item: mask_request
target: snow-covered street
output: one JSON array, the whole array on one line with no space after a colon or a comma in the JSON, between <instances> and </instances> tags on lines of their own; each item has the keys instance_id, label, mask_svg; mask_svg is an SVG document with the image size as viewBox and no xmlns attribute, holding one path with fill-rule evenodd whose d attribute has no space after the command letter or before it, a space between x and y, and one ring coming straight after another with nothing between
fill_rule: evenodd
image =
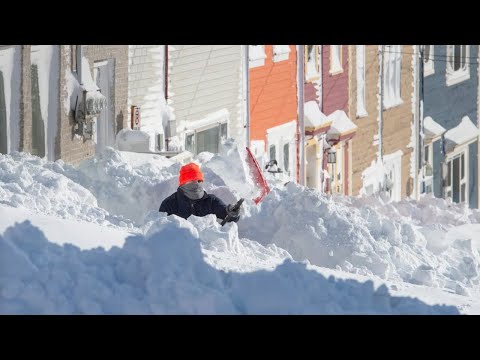
<instances>
[{"instance_id":1,"label":"snow-covered street","mask_svg":"<svg viewBox=\"0 0 480 360\"><path fill-rule=\"evenodd\" d=\"M194 159L205 173L205 190L230 203L241 197L245 198L240 221L221 227L214 215L184 219L158 212L161 201L176 190L180 165L162 156L123 152L108 148L101 154L83 161L77 168L60 161L52 162L22 153L0 155L0 313L5 314L414 314L480 314L480 211L432 197L422 197L420 201L389 202L385 196L351 197L325 195L293 183L284 184L273 177L268 178L272 190L258 206L253 202L255 190L245 166L243 151L228 143L218 155L202 153Z\"/></svg>"}]
</instances>

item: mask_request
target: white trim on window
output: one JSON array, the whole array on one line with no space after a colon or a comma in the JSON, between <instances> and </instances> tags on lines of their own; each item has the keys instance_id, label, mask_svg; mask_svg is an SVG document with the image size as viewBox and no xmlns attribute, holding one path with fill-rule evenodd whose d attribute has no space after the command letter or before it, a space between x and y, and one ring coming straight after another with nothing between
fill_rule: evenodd
<instances>
[{"instance_id":1,"label":"white trim on window","mask_svg":"<svg viewBox=\"0 0 480 360\"><path fill-rule=\"evenodd\" d=\"M320 56L319 45L304 45L305 53L304 59L305 63L304 68L306 82L309 82L320 79L320 60L321 62Z\"/></svg>"},{"instance_id":2,"label":"white trim on window","mask_svg":"<svg viewBox=\"0 0 480 360\"><path fill-rule=\"evenodd\" d=\"M290 45L273 45L273 60L274 62L278 62L286 60L288 60L289 56L290 51L291 53Z\"/></svg>"},{"instance_id":3,"label":"white trim on window","mask_svg":"<svg viewBox=\"0 0 480 360\"><path fill-rule=\"evenodd\" d=\"M356 69L357 91L357 108L356 112L358 117L364 117L368 116L366 109L366 87L365 82L366 78L365 63L365 45L356 45Z\"/></svg>"},{"instance_id":4,"label":"white trim on window","mask_svg":"<svg viewBox=\"0 0 480 360\"><path fill-rule=\"evenodd\" d=\"M451 198L453 202L453 183L455 175L453 169L454 161L459 158L459 167L458 171L459 179L459 196L458 194L460 203L464 202L468 204L469 202L469 147L466 145L457 149L452 153L447 156L445 161L448 170L445 178L447 183L444 186L444 198ZM463 165L462 162L462 156L463 158ZM461 176L463 172L463 178Z\"/></svg>"},{"instance_id":5,"label":"white trim on window","mask_svg":"<svg viewBox=\"0 0 480 360\"><path fill-rule=\"evenodd\" d=\"M252 68L262 66L265 64L266 55L264 45L249 45L249 67Z\"/></svg>"},{"instance_id":6,"label":"white trim on window","mask_svg":"<svg viewBox=\"0 0 480 360\"><path fill-rule=\"evenodd\" d=\"M343 61L342 52L342 45L330 45L330 74L333 75L338 74L343 72L342 59Z\"/></svg>"},{"instance_id":7,"label":"white trim on window","mask_svg":"<svg viewBox=\"0 0 480 360\"><path fill-rule=\"evenodd\" d=\"M469 60L470 49L470 45L447 45L447 55L446 78L446 82L447 86L455 85L470 78L470 68L468 58ZM456 63L456 55L458 55L458 63ZM459 67L456 69L454 68Z\"/></svg>"},{"instance_id":8,"label":"white trim on window","mask_svg":"<svg viewBox=\"0 0 480 360\"><path fill-rule=\"evenodd\" d=\"M423 71L424 76L428 76L434 74L434 45L423 45L424 49L424 73Z\"/></svg>"},{"instance_id":9,"label":"white trim on window","mask_svg":"<svg viewBox=\"0 0 480 360\"><path fill-rule=\"evenodd\" d=\"M434 45L422 45L424 50L424 69L423 73L424 77L434 74Z\"/></svg>"},{"instance_id":10,"label":"white trim on window","mask_svg":"<svg viewBox=\"0 0 480 360\"><path fill-rule=\"evenodd\" d=\"M296 121L293 120L287 123L267 129L267 151L266 155L269 161L270 159L270 150L271 146L275 146L275 158L277 161L278 167L281 168L285 175L289 177L291 180L295 179L296 173ZM284 166L285 159L284 156L284 147L287 143L289 152L288 157L288 171L285 171Z\"/></svg>"},{"instance_id":11,"label":"white trim on window","mask_svg":"<svg viewBox=\"0 0 480 360\"><path fill-rule=\"evenodd\" d=\"M402 69L401 65L402 59L402 45L388 45L385 47L384 60L384 87L383 106L385 110L399 105L403 103L401 96L401 75Z\"/></svg>"},{"instance_id":12,"label":"white trim on window","mask_svg":"<svg viewBox=\"0 0 480 360\"><path fill-rule=\"evenodd\" d=\"M421 180L423 184L422 189L422 193L433 193L433 143L430 143L424 146L424 156L422 170L422 175Z\"/></svg>"}]
</instances>

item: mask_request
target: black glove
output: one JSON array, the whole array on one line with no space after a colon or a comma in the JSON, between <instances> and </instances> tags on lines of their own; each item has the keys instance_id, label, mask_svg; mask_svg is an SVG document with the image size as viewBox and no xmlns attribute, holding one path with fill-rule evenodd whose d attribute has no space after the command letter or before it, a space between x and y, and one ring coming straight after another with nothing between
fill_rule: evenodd
<instances>
[{"instance_id":1,"label":"black glove","mask_svg":"<svg viewBox=\"0 0 480 360\"><path fill-rule=\"evenodd\" d=\"M229 204L226 209L227 213L228 216L229 214L232 218L236 218L239 217L240 213L240 207L236 209L235 210L234 204Z\"/></svg>"}]
</instances>

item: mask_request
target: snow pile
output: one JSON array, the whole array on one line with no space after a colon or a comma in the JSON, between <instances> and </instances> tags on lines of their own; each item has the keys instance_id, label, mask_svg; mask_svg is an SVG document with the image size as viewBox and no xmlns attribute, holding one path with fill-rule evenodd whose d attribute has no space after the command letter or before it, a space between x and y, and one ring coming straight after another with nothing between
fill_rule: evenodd
<instances>
[{"instance_id":1,"label":"snow pile","mask_svg":"<svg viewBox=\"0 0 480 360\"><path fill-rule=\"evenodd\" d=\"M150 138L151 138L150 134L144 131L138 130L132 130L128 128L124 128L117 133L116 140L116 148L121 151L138 152L150 152Z\"/></svg>"},{"instance_id":2,"label":"snow pile","mask_svg":"<svg viewBox=\"0 0 480 360\"><path fill-rule=\"evenodd\" d=\"M445 132L445 143L446 152L452 151L455 147L455 146L463 144L479 136L480 135L480 131L473 123L468 116L464 116L461 121L459 125Z\"/></svg>"},{"instance_id":3,"label":"snow pile","mask_svg":"<svg viewBox=\"0 0 480 360\"><path fill-rule=\"evenodd\" d=\"M418 201L389 202L380 195L358 198L337 196L331 197L292 183L280 184L257 207L251 200L252 183L245 166L243 152L227 141L218 155L203 153L194 158L204 171L206 191L217 195L227 204L245 196L241 221L220 227L214 215L202 218L190 217L188 221L157 212L161 201L177 189L180 164L159 155L122 152L110 148L75 167L59 161L53 163L25 154L0 155L0 228L0 312L11 313L225 313L229 314L282 313L455 313L453 308L427 306L419 301L406 298L391 297L386 288L360 279L362 275L372 278L442 288L460 295L468 295L478 290L480 260L476 242L480 229L470 228L480 222L480 211L427 196ZM336 274L346 274L347 279L339 280Z\"/></svg>"},{"instance_id":4,"label":"snow pile","mask_svg":"<svg viewBox=\"0 0 480 360\"><path fill-rule=\"evenodd\" d=\"M0 155L0 203L16 207L28 208L38 213L57 216L62 218L82 220L100 224L105 224L121 226L127 226L128 220L115 216L110 215L106 210L98 206L97 200L93 194L79 183L80 174L75 168L60 161L53 163L31 155L15 152L9 155ZM71 179L64 174L73 172L76 176Z\"/></svg>"},{"instance_id":5,"label":"snow pile","mask_svg":"<svg viewBox=\"0 0 480 360\"><path fill-rule=\"evenodd\" d=\"M9 314L243 314L458 314L458 310L451 306L430 306L416 299L405 297L392 297L384 285L375 289L372 281L340 280L332 276L326 277L302 264L287 260L275 268L260 268L247 272L219 270L205 261L199 241L210 243L210 247L227 247L238 254L269 256L275 249L264 249L261 253L253 247L249 249L228 230L234 228L234 224L225 231L210 216L194 220L200 228L180 218L163 216L152 223L145 236L140 235L129 237L122 248L114 247L108 251L101 248L83 251L72 245L59 246L48 241L39 229L26 222L10 227L0 238L0 313Z\"/></svg>"},{"instance_id":6,"label":"snow pile","mask_svg":"<svg viewBox=\"0 0 480 360\"><path fill-rule=\"evenodd\" d=\"M328 197L310 189L306 189L290 182L284 189L275 189L263 200L261 208L251 208L252 216L243 219L239 224L241 235L265 245L273 243L289 252L296 261L308 260L316 265L369 276L375 275L385 279L407 282L451 289L455 291L464 287L472 287L479 284L480 256L471 239L458 239L446 244L431 227L417 226L411 218L401 215L401 211L405 212L408 205L402 202L398 211L396 203L387 204L378 198L362 199L346 197ZM432 208L427 206L420 217L432 214ZM375 202L371 199L378 199L374 206L368 206L366 201ZM412 209L408 214L416 214ZM416 212L422 212L420 207ZM478 213L470 215L477 217Z\"/></svg>"}]
</instances>

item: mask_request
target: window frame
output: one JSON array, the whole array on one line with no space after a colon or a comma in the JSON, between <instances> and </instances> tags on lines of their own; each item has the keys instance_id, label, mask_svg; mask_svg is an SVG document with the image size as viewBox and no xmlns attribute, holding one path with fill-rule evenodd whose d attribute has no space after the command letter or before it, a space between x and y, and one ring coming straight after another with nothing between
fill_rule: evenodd
<instances>
[{"instance_id":1,"label":"window frame","mask_svg":"<svg viewBox=\"0 0 480 360\"><path fill-rule=\"evenodd\" d=\"M218 137L219 141L217 145L219 149L222 141L228 138L228 120L221 120L223 121L213 123L193 129L190 129L186 131L185 130L184 149L191 152L195 155L198 155L198 137L197 139L199 133L207 131L214 128L218 127L219 136ZM193 136L193 152L187 148L187 140L189 136ZM222 126L226 126L226 132L225 136L222 136Z\"/></svg>"},{"instance_id":2,"label":"window frame","mask_svg":"<svg viewBox=\"0 0 480 360\"><path fill-rule=\"evenodd\" d=\"M330 75L336 75L342 73L343 73L344 69L343 68L343 46L341 45L330 45L330 69L329 71ZM338 62L336 65L334 62L334 54L336 54L336 51L334 51L334 47L338 47Z\"/></svg>"},{"instance_id":3,"label":"window frame","mask_svg":"<svg viewBox=\"0 0 480 360\"><path fill-rule=\"evenodd\" d=\"M366 66L365 68L366 60L366 56L365 52L366 48L365 45L356 45L356 74L357 88L357 92L356 117L359 118L368 116L368 113L366 109ZM362 47L363 49L362 67L363 71L363 94L362 92L363 103L361 109L359 106L359 91L360 93L359 85L358 76L361 70L359 68L359 48Z\"/></svg>"},{"instance_id":4,"label":"window frame","mask_svg":"<svg viewBox=\"0 0 480 360\"><path fill-rule=\"evenodd\" d=\"M265 49L265 45L249 45L249 68L253 68L263 66L265 65L266 54ZM261 51L259 50L257 55L252 57L252 54L254 54L253 47L257 47L257 46L261 47Z\"/></svg>"},{"instance_id":5,"label":"window frame","mask_svg":"<svg viewBox=\"0 0 480 360\"><path fill-rule=\"evenodd\" d=\"M317 80L320 79L320 60L321 62L320 55L320 50L319 45L311 45L314 47L315 57L315 73L311 73L307 70L309 69L308 64L309 64L308 59L308 46L310 45L305 45L304 50L305 53L304 60L305 78L306 82L312 82Z\"/></svg>"},{"instance_id":6,"label":"window frame","mask_svg":"<svg viewBox=\"0 0 480 360\"><path fill-rule=\"evenodd\" d=\"M391 50L384 50L383 69L383 109L386 110L403 104L401 87L402 81L402 45L388 45L384 48Z\"/></svg>"},{"instance_id":7,"label":"window frame","mask_svg":"<svg viewBox=\"0 0 480 360\"><path fill-rule=\"evenodd\" d=\"M468 61L470 54L470 45L447 45L447 52L446 75L446 82L447 86L451 86L462 82L470 79L470 65ZM455 46L465 46L465 58L463 59L464 63L464 67L458 70L454 70L454 62Z\"/></svg>"},{"instance_id":8,"label":"window frame","mask_svg":"<svg viewBox=\"0 0 480 360\"><path fill-rule=\"evenodd\" d=\"M464 166L463 171L464 177L459 179L459 202L457 203L462 203L462 185L465 185L464 202L469 205L469 148L467 143L466 145L461 147L450 154L446 156L445 162L447 166L449 178L446 179L447 183L443 187L443 195L444 199L450 198L453 203L453 180L454 176L453 169L453 163L455 159L459 158L459 174L463 173L462 172L462 164L461 160L462 154L464 157ZM448 196L448 192L451 192L450 196ZM450 181L450 184L447 182Z\"/></svg>"},{"instance_id":9,"label":"window frame","mask_svg":"<svg viewBox=\"0 0 480 360\"><path fill-rule=\"evenodd\" d=\"M433 45L421 45L423 48L424 55L423 74L424 77L431 75L435 73L434 64L434 50L435 46ZM429 49L429 57L427 61L425 61L425 50L427 46Z\"/></svg>"}]
</instances>

